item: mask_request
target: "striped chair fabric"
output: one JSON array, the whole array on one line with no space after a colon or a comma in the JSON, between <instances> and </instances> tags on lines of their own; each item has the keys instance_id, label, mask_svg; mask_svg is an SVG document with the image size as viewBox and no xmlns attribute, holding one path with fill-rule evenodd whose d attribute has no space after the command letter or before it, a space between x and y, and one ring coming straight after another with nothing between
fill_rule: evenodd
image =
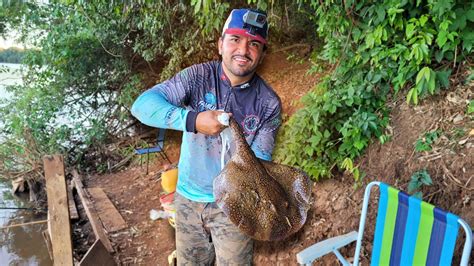
<instances>
[{"instance_id":1,"label":"striped chair fabric","mask_svg":"<svg viewBox=\"0 0 474 266\"><path fill-rule=\"evenodd\" d=\"M334 237L314 244L296 254L298 264L311 265L314 260L329 253L334 253L342 265L359 265L359 260L367 215L371 188L375 186L379 186L380 195L377 214L371 260L371 265L388 265L392 266L419 265L437 265L441 266L452 265L452 261L459 227L463 228L466 235L461 261L462 266L468 266L472 245L472 229L466 222L457 216L418 199L381 182L374 181L367 185L365 192L360 222L358 231L353 231L347 234ZM353 262L349 263L338 250L356 240L356 248Z\"/></svg>"},{"instance_id":2,"label":"striped chair fabric","mask_svg":"<svg viewBox=\"0 0 474 266\"><path fill-rule=\"evenodd\" d=\"M455 245L459 226L457 216L418 199L383 183L380 183L380 195L371 263L373 265L451 265Z\"/></svg>"}]
</instances>

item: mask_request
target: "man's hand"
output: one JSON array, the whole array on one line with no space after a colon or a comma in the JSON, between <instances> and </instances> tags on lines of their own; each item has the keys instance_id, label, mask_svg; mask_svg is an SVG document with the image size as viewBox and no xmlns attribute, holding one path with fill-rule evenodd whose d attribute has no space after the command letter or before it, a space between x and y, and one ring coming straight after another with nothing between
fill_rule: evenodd
<instances>
[{"instance_id":1,"label":"man's hand","mask_svg":"<svg viewBox=\"0 0 474 266\"><path fill-rule=\"evenodd\" d=\"M220 111L213 111L209 110L209 111L200 112L197 116L196 121L196 130L200 133L208 135L216 135L220 133L225 127L225 126L220 123L217 117L221 114L226 112ZM229 113L228 113L230 117L233 114Z\"/></svg>"}]
</instances>

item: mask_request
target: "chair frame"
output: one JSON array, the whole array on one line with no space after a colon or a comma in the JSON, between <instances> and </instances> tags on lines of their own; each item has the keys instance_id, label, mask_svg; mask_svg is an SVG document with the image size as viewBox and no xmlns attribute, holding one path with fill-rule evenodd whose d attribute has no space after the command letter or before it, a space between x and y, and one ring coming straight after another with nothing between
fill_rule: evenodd
<instances>
[{"instance_id":1,"label":"chair frame","mask_svg":"<svg viewBox=\"0 0 474 266\"><path fill-rule=\"evenodd\" d=\"M363 236L364 234L365 225L371 189L374 186L380 186L381 182L377 181L373 181L367 185L365 190L362 210L360 222L358 231L353 231L345 235L337 236L320 242L308 247L297 254L297 260L300 265L310 265L316 259L331 252L333 252L344 266L349 265L358 265ZM469 261L470 254L472 247L472 230L468 224L463 219L459 218L458 222L464 230L466 235L466 239L464 244L463 253L460 265L467 266ZM356 241L356 247L353 264L350 264L340 253L338 249L347 245L355 241Z\"/></svg>"},{"instance_id":2,"label":"chair frame","mask_svg":"<svg viewBox=\"0 0 474 266\"><path fill-rule=\"evenodd\" d=\"M160 128L158 128L157 144L153 147L149 147L149 143L148 145L147 143L148 147L146 148L135 149L135 154L140 155L140 165L142 165L142 160L141 156L145 154L147 155L147 160L146 173L148 176L149 168L149 154L152 153L159 153L162 158L162 159L167 160L171 165L171 162L166 153L164 150L165 133L166 129Z\"/></svg>"}]
</instances>

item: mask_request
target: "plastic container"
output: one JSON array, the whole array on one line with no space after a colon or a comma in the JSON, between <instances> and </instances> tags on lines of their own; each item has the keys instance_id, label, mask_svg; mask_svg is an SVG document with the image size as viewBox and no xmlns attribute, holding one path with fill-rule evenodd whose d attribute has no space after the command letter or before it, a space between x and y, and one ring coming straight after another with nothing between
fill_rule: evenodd
<instances>
[{"instance_id":1,"label":"plastic container","mask_svg":"<svg viewBox=\"0 0 474 266\"><path fill-rule=\"evenodd\" d=\"M170 170L162 172L161 177L161 184L162 188L166 193L170 193L175 191L178 177L178 169L176 168Z\"/></svg>"}]
</instances>

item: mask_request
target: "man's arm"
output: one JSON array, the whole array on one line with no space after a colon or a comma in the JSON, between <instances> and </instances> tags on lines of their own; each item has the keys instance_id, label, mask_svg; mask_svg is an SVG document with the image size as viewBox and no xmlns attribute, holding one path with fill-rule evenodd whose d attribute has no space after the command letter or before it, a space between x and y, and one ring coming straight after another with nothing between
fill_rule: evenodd
<instances>
[{"instance_id":1,"label":"man's arm","mask_svg":"<svg viewBox=\"0 0 474 266\"><path fill-rule=\"evenodd\" d=\"M145 124L153 127L166 128L197 133L198 132L209 135L214 135L220 133L223 129L222 125L218 122L217 117L222 112L218 111L207 111L199 113L185 109L184 107L194 96L197 92L198 88L192 87L196 82L196 77L199 75L197 67L193 66L182 71L172 78L151 88L140 95L133 104L131 109L132 115Z\"/></svg>"},{"instance_id":2,"label":"man's arm","mask_svg":"<svg viewBox=\"0 0 474 266\"><path fill-rule=\"evenodd\" d=\"M133 116L134 116L143 123L150 126L162 128L167 128L184 131L187 130L186 120L190 112L184 108L186 100L191 96L192 90L192 85L191 81L195 74L191 68L187 68L176 75L172 78L154 86L140 95L133 104L131 110Z\"/></svg>"},{"instance_id":3,"label":"man's arm","mask_svg":"<svg viewBox=\"0 0 474 266\"><path fill-rule=\"evenodd\" d=\"M275 144L276 135L281 124L281 106L278 102L270 116L265 121L261 128L257 132L251 145L251 149L254 151L255 155L259 158L267 161L271 161L273 151Z\"/></svg>"}]
</instances>

